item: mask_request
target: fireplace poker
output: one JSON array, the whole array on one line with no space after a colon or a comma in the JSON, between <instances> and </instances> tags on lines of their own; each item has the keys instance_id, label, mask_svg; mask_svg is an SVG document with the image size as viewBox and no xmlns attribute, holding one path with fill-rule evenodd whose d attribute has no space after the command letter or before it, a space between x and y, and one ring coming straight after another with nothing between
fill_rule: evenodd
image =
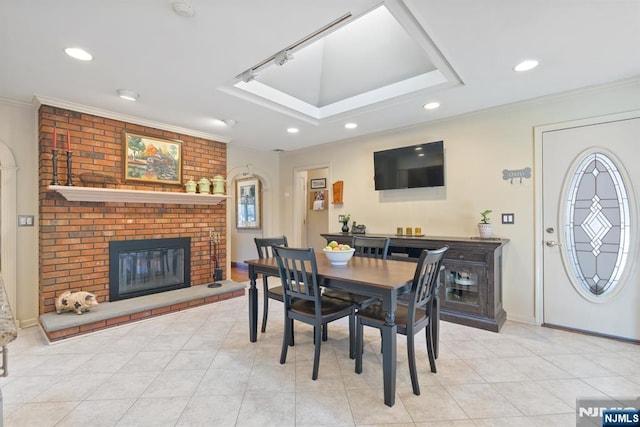
<instances>
[{"instance_id":1,"label":"fireplace poker","mask_svg":"<svg viewBox=\"0 0 640 427\"><path fill-rule=\"evenodd\" d=\"M218 262L217 237L214 236L213 230L209 230L209 260L210 272L214 281L214 282L207 285L207 287L211 288L215 288L223 286L221 284L216 282L221 278L221 270L219 269ZM218 276L218 272L220 273L219 278ZM215 254L213 253L215 248ZM215 267L214 264L214 259L215 261Z\"/></svg>"}]
</instances>

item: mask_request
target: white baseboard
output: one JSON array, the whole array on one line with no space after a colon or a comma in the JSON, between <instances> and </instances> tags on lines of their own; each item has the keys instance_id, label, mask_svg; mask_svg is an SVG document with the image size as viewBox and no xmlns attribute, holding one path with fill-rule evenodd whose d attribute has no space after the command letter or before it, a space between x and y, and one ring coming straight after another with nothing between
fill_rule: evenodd
<instances>
[{"instance_id":1,"label":"white baseboard","mask_svg":"<svg viewBox=\"0 0 640 427\"><path fill-rule=\"evenodd\" d=\"M540 326L540 323L536 322L535 317L531 316L523 316L515 314L516 315L507 313L507 320L531 325Z\"/></svg>"}]
</instances>

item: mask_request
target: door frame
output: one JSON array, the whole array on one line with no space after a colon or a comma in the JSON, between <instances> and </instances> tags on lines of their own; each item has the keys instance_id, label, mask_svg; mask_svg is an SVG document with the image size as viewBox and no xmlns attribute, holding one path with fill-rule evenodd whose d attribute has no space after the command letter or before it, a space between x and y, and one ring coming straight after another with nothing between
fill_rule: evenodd
<instances>
[{"instance_id":1,"label":"door frame","mask_svg":"<svg viewBox=\"0 0 640 427\"><path fill-rule=\"evenodd\" d=\"M640 110L634 110L626 112L617 113L557 123L546 125L534 126L534 220L534 272L535 276L534 281L535 285L534 294L534 309L535 323L540 325L544 322L543 309L544 300L543 297L543 275L544 227L542 181L543 160L542 151L543 134L546 132L585 126L601 124L623 120L636 118L640 118Z\"/></svg>"},{"instance_id":2,"label":"door frame","mask_svg":"<svg viewBox=\"0 0 640 427\"><path fill-rule=\"evenodd\" d=\"M331 163L320 163L294 168L293 173L293 198L292 202L293 208L293 235L289 245L295 247L300 247L302 241L304 241L302 234L306 235L307 188L302 188L299 184L303 177L306 183L307 173L309 170L327 168L327 182L331 182ZM327 199L328 207L328 215L331 215L331 205Z\"/></svg>"}]
</instances>

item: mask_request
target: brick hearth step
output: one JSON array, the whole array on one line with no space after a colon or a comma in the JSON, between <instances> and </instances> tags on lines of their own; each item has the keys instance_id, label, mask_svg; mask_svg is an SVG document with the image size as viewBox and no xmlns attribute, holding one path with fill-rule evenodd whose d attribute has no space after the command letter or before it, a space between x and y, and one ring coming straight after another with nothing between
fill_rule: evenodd
<instances>
[{"instance_id":1,"label":"brick hearth step","mask_svg":"<svg viewBox=\"0 0 640 427\"><path fill-rule=\"evenodd\" d=\"M245 289L249 284L226 280L218 282L223 286L216 288L210 288L205 285L200 285L133 298L111 302L105 302L80 315L73 312L65 312L58 314L54 312L44 314L40 316L40 322L49 340L54 341L144 319L155 316L245 295Z\"/></svg>"}]
</instances>

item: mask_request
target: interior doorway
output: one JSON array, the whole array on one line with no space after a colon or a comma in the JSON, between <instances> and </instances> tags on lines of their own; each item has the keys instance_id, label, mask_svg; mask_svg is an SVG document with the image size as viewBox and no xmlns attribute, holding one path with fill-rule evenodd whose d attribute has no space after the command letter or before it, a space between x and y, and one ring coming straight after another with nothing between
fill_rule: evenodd
<instances>
[{"instance_id":1,"label":"interior doorway","mask_svg":"<svg viewBox=\"0 0 640 427\"><path fill-rule=\"evenodd\" d=\"M329 175L330 169L328 164L322 164L294 169L294 196L293 200L294 212L294 218L293 225L294 233L289 245L296 247L312 247L317 251L324 247L325 241L319 234L329 232L330 191L329 186Z\"/></svg>"}]
</instances>

